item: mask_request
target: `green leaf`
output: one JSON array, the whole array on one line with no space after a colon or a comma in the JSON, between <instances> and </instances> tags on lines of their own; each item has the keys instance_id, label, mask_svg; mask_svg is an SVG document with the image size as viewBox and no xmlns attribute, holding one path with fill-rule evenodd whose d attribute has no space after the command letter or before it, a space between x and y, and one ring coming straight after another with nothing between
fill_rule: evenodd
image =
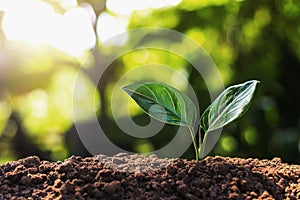
<instances>
[{"instance_id":1,"label":"green leaf","mask_svg":"<svg viewBox=\"0 0 300 200\"><path fill-rule=\"evenodd\" d=\"M204 112L200 119L200 125L202 129L206 132L215 130L221 128L236 119L242 116L246 112L249 107L255 91L257 83L260 81L252 80L244 83L232 86L223 91L215 100Z\"/></svg>"},{"instance_id":2,"label":"green leaf","mask_svg":"<svg viewBox=\"0 0 300 200\"><path fill-rule=\"evenodd\" d=\"M184 126L193 127L197 116L197 111L196 107L190 99L190 98L180 92L176 89L172 87L162 83L148 82L139 82L141 83L136 83L125 86L122 89L135 100L135 101L147 114L156 119L165 123L175 125L179 125Z\"/></svg>"}]
</instances>

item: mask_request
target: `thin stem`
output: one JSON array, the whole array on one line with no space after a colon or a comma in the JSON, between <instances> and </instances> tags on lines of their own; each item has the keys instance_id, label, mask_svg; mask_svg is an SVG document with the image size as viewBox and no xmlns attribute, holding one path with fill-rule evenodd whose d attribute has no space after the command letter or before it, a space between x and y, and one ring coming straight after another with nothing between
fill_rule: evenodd
<instances>
[{"instance_id":1,"label":"thin stem","mask_svg":"<svg viewBox=\"0 0 300 200\"><path fill-rule=\"evenodd\" d=\"M202 146L202 141L201 130L201 126L199 126L198 135L199 133L199 147L198 152L201 152Z\"/></svg>"},{"instance_id":2,"label":"thin stem","mask_svg":"<svg viewBox=\"0 0 300 200\"><path fill-rule=\"evenodd\" d=\"M200 160L199 159L199 154L197 145L195 139L194 132L194 128L192 127L188 127L191 135L194 147L196 156L196 161Z\"/></svg>"},{"instance_id":3,"label":"thin stem","mask_svg":"<svg viewBox=\"0 0 300 200\"><path fill-rule=\"evenodd\" d=\"M208 131L206 131L204 135L203 142L198 146L200 146L199 153L200 155L199 156L201 160L204 156L204 153L205 147L207 140Z\"/></svg>"}]
</instances>

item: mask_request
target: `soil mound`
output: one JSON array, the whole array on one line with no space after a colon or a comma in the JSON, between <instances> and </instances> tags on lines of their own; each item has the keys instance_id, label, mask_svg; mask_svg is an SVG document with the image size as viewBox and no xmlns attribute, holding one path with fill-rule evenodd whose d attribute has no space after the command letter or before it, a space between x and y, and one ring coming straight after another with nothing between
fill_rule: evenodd
<instances>
[{"instance_id":1,"label":"soil mound","mask_svg":"<svg viewBox=\"0 0 300 200\"><path fill-rule=\"evenodd\" d=\"M63 162L54 162L42 161L36 156L26 158L0 165L0 199L96 199L192 199L296 199L300 199L300 165L291 165L283 163L278 157L271 160L246 159L218 157L208 157L200 161L189 161L182 159L160 159L153 155L148 157L140 155L128 155L123 153L112 157L101 155L94 157L82 158L77 156L73 156Z\"/></svg>"}]
</instances>

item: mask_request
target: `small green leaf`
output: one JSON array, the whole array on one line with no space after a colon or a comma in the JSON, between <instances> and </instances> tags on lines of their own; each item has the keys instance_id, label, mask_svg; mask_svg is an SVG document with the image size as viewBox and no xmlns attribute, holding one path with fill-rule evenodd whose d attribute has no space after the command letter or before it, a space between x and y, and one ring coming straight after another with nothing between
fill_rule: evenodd
<instances>
[{"instance_id":1,"label":"small green leaf","mask_svg":"<svg viewBox=\"0 0 300 200\"><path fill-rule=\"evenodd\" d=\"M136 83L125 86L122 89L135 100L135 101L147 114L156 119L165 123L175 125L179 125L184 126L193 127L197 116L197 111L196 107L190 99L190 98L180 92L176 89L172 87L162 83L148 82L142 82L140 83Z\"/></svg>"},{"instance_id":2,"label":"small green leaf","mask_svg":"<svg viewBox=\"0 0 300 200\"><path fill-rule=\"evenodd\" d=\"M256 80L252 80L244 83L232 86L223 91L215 100L204 112L200 119L200 125L202 129L206 132L212 131L221 128L236 119L242 116L246 112L249 107L255 91L257 83L260 83Z\"/></svg>"}]
</instances>

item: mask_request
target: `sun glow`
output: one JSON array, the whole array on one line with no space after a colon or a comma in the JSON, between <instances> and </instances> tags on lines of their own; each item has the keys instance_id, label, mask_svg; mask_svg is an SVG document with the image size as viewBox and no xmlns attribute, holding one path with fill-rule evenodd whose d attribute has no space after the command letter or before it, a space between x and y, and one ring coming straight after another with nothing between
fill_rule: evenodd
<instances>
[{"instance_id":1,"label":"sun glow","mask_svg":"<svg viewBox=\"0 0 300 200\"><path fill-rule=\"evenodd\" d=\"M128 21L129 20L124 17L110 15L109 13L104 12L99 16L97 26L97 33L99 37L100 42L105 42L105 44L109 44L121 46L125 44L127 40L127 34L125 34L125 33L127 29ZM117 40L113 39L113 36L115 36L122 33L124 33L122 38Z\"/></svg>"},{"instance_id":2,"label":"sun glow","mask_svg":"<svg viewBox=\"0 0 300 200\"><path fill-rule=\"evenodd\" d=\"M58 13L48 4L44 2L36 0L24 0L20 1L16 0L8 0L6 1L1 1L0 8L4 13L2 28L7 39L11 41L22 41L34 46L35 45L39 45L48 44L58 49L66 52L73 56L79 56L85 52L83 51L90 49L95 45L96 39L89 13L83 8L77 7L69 9L63 14Z\"/></svg>"},{"instance_id":3,"label":"sun glow","mask_svg":"<svg viewBox=\"0 0 300 200\"><path fill-rule=\"evenodd\" d=\"M79 55L83 54L85 50L91 49L96 43L96 39L92 23L90 19L89 15L85 9L81 8L76 8L67 12L63 15L57 15L56 28L52 30L54 31L52 36L50 42L53 46L57 48L65 51L73 55L79 56Z\"/></svg>"},{"instance_id":4,"label":"sun glow","mask_svg":"<svg viewBox=\"0 0 300 200\"><path fill-rule=\"evenodd\" d=\"M13 42L24 42L32 47L37 46L49 45L55 48L68 53L72 56L78 57L82 55L88 50L92 49L96 43L96 33L99 38L100 42L104 42L118 34L126 32L130 16L135 11L139 11L147 9L154 9L169 6L174 6L180 3L182 0L129 0L125 2L121 0L107 0L106 6L109 12L103 12L98 17L97 25L95 22L97 17L93 10L89 4L83 4L80 8L76 0L52 1L60 5L60 11L55 10L53 5L47 1L37 0L0 0L0 11L3 11L2 28L6 39ZM127 39L125 34L121 41L117 41L111 40L114 45L123 45ZM94 32L97 28L97 33Z\"/></svg>"},{"instance_id":5,"label":"sun glow","mask_svg":"<svg viewBox=\"0 0 300 200\"><path fill-rule=\"evenodd\" d=\"M47 40L47 37L49 37L49 33L51 29L49 25L53 24L52 18L55 13L51 6L45 3L33 0L27 0L23 1L6 1L5 5L2 1L4 14L2 27L7 39L15 41L16 40L23 40L29 43L34 44L38 44L42 43ZM14 5L18 4L18 6ZM31 11L34 10L34 12Z\"/></svg>"}]
</instances>

